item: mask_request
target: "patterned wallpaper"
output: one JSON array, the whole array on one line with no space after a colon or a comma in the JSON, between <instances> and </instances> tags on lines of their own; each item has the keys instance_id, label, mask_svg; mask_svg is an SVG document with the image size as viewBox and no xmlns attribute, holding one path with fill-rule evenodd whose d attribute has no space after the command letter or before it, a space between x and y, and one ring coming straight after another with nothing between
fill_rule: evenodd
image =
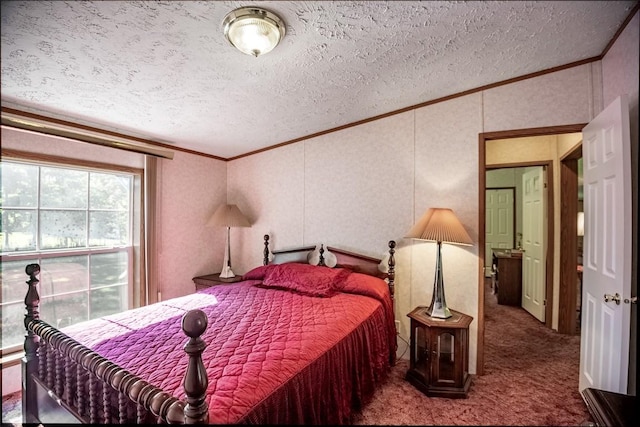
<instances>
[{"instance_id":1,"label":"patterned wallpaper","mask_svg":"<svg viewBox=\"0 0 640 427\"><path fill-rule=\"evenodd\" d=\"M396 318L402 322L401 333L408 340L409 324L406 314L417 305L428 305L433 284L436 245L409 241L402 236L428 207L450 207L456 212L474 240L478 238L478 133L492 131L586 123L602 109L602 72L597 62L502 86L411 111L230 162L228 168L229 201L239 200L259 217L253 229L243 229L236 240L243 239L240 269L247 270L260 259L256 252L263 233L272 233L274 249L322 243L381 257L385 255L388 239L397 240ZM469 248L447 245L443 246L443 265L448 306L477 318L480 281L477 244ZM470 371L475 373L478 321L473 321L470 328ZM637 52L638 39L622 38L624 52ZM629 87L636 95L636 109L638 88L637 81Z\"/></svg>"},{"instance_id":2,"label":"patterned wallpaper","mask_svg":"<svg viewBox=\"0 0 640 427\"><path fill-rule=\"evenodd\" d=\"M260 230L242 231L243 244L240 268L245 271L254 264L261 237L267 231L273 233L275 248L323 243L382 257L388 240L397 240L396 316L401 322L401 333L407 340L409 335L408 313L417 305L429 305L433 283L436 245L413 242L402 237L428 207L450 207L455 211L475 242L478 235L478 133L489 130L502 130L588 122L590 118L590 102L575 102L546 105L544 95L553 94L552 99L589 100L592 91L589 83L590 65L580 67L454 99L263 153L228 163L229 201L239 198L260 216L256 225ZM480 282L477 244L469 248L443 245L443 264L447 302L450 307L477 318ZM473 321L470 329L471 371L475 372L478 321Z\"/></svg>"}]
</instances>

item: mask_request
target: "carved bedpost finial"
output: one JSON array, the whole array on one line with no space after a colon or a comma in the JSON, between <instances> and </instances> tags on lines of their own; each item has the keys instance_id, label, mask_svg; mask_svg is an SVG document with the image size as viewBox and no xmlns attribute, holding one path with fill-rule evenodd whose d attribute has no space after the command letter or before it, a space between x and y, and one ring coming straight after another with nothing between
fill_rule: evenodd
<instances>
[{"instance_id":1,"label":"carved bedpost finial","mask_svg":"<svg viewBox=\"0 0 640 427\"><path fill-rule=\"evenodd\" d=\"M264 246L265 246L263 254L263 265L268 265L269 263L269 235L265 234L264 237Z\"/></svg>"},{"instance_id":2,"label":"carved bedpost finial","mask_svg":"<svg viewBox=\"0 0 640 427\"><path fill-rule=\"evenodd\" d=\"M208 406L205 400L205 396L208 385L208 380L207 373L202 360L202 353L206 347L206 343L201 337L207 327L208 321L206 314L201 310L195 309L187 312L182 319L182 326L183 332L190 338L183 348L189 357L188 364L183 383L187 404L184 409L185 419L185 423L190 424L208 424Z\"/></svg>"},{"instance_id":3,"label":"carved bedpost finial","mask_svg":"<svg viewBox=\"0 0 640 427\"><path fill-rule=\"evenodd\" d=\"M395 280L395 258L394 258L396 243L394 240L390 240L388 244L389 248L389 259L388 264L389 268L388 273L389 286L392 300L394 298L395 286L394 282Z\"/></svg>"},{"instance_id":4,"label":"carved bedpost finial","mask_svg":"<svg viewBox=\"0 0 640 427\"><path fill-rule=\"evenodd\" d=\"M29 280L26 282L28 286L28 290L24 300L26 307L26 311L24 321L25 329L27 329L27 333L25 336L24 348L27 359L34 358L38 345L39 337L38 337L30 331L28 331L28 325L31 320L39 320L39 295L36 287L39 282L38 278L36 276L40 274L40 268L39 264L28 264L25 269L25 273L29 276Z\"/></svg>"},{"instance_id":5,"label":"carved bedpost finial","mask_svg":"<svg viewBox=\"0 0 640 427\"><path fill-rule=\"evenodd\" d=\"M23 377L22 405L23 423L34 423L37 421L35 417L35 411L37 395L36 385L33 379L38 372L40 360L39 362L38 350L40 345L40 337L29 328L30 322L39 320L39 295L36 287L39 281L36 276L40 274L40 268L39 264L28 264L25 269L25 273L30 277L27 282L28 288L25 298L26 311L24 319L24 325L26 330L24 344L24 349L25 353L22 373Z\"/></svg>"},{"instance_id":6,"label":"carved bedpost finial","mask_svg":"<svg viewBox=\"0 0 640 427\"><path fill-rule=\"evenodd\" d=\"M319 250L319 261L317 265L321 266L325 266L326 265L325 262L324 255L323 255L325 251L322 243Z\"/></svg>"}]
</instances>

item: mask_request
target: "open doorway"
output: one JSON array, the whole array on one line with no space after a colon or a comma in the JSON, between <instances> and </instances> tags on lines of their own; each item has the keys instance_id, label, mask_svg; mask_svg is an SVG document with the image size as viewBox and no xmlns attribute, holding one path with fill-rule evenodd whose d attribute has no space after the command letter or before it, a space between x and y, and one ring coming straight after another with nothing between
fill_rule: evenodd
<instances>
[{"instance_id":1,"label":"open doorway","mask_svg":"<svg viewBox=\"0 0 640 427\"><path fill-rule=\"evenodd\" d=\"M491 257L495 261L492 266L492 283L497 281L497 303L514 306L522 308L547 327L552 328L553 284L553 265L554 201L553 170L552 160L534 160L525 162L518 156L523 150L523 145L549 144L555 137L536 138L524 138L491 140L486 142L486 170L485 193L491 192L493 186L511 186L515 189L512 207L514 220L511 233L514 237L508 246L499 247L493 246L491 233L492 211L489 197L485 209L485 258ZM514 163L497 163L496 159L502 161L515 159Z\"/></svg>"},{"instance_id":2,"label":"open doorway","mask_svg":"<svg viewBox=\"0 0 640 427\"><path fill-rule=\"evenodd\" d=\"M492 167L514 167L547 166L547 179L549 183L547 198L549 202L547 208L547 245L544 258L546 266L545 283L545 322L550 328L557 329L559 295L558 276L556 272L560 269L559 256L556 248L559 244L560 234L556 224L565 225L560 223L560 184L558 179L560 159L567 142L562 142L562 149L557 146L552 149L549 144L537 146L527 144L526 139L536 137L547 137L547 139L562 139L569 134L580 134L585 124L563 126L484 133L479 135L479 247L480 253L479 259L478 328L477 365L476 370L479 375L484 374L484 344L485 266L486 200L486 171ZM509 157L498 157L487 160L487 144L497 140L506 140L502 143L514 149L515 153L511 153ZM574 257L572 274L577 277ZM577 223L574 219L572 231L576 231ZM575 303L572 308L575 315ZM579 141L581 136L577 135Z\"/></svg>"},{"instance_id":3,"label":"open doorway","mask_svg":"<svg viewBox=\"0 0 640 427\"><path fill-rule=\"evenodd\" d=\"M504 147L501 139L487 142L486 200L485 213L486 222L485 237L485 272L490 265L491 289L497 304L515 306L522 308L547 327L551 327L551 314L552 288L546 289L551 280L547 276L547 250L552 234L553 228L548 226L548 218L553 218L553 187L548 185L553 175L550 161L542 161L538 164L495 165L489 160L496 157L494 150L501 150L500 156L507 157L505 152L514 149L518 152L521 140ZM537 144L535 140L526 139L527 144Z\"/></svg>"}]
</instances>

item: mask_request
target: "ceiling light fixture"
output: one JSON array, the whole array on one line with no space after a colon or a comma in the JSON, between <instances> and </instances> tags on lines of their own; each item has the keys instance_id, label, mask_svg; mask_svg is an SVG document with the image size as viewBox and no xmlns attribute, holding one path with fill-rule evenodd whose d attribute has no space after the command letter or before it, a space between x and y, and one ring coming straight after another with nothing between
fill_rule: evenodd
<instances>
[{"instance_id":1,"label":"ceiling light fixture","mask_svg":"<svg viewBox=\"0 0 640 427\"><path fill-rule=\"evenodd\" d=\"M283 21L276 15L271 12L261 8L253 7L243 7L232 11L225 16L223 23L224 35L231 44L243 53L257 57L261 55L269 52L275 48L285 35L285 26Z\"/></svg>"}]
</instances>

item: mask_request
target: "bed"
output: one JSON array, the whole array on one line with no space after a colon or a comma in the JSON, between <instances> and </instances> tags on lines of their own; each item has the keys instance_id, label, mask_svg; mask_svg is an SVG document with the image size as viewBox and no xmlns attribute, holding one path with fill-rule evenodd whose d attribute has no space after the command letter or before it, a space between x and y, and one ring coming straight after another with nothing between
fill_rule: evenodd
<instances>
[{"instance_id":1,"label":"bed","mask_svg":"<svg viewBox=\"0 0 640 427\"><path fill-rule=\"evenodd\" d=\"M63 328L58 330L39 319L38 264L26 266L27 276L25 355L22 361L23 421L29 423L145 424L150 423L259 424L348 424L354 413L366 403L396 361L396 336L393 305L395 269L395 242L390 240L388 261L321 245L275 251L269 250L269 238L264 237L263 263L245 274L242 281L204 289L192 294Z\"/></svg>"}]
</instances>

